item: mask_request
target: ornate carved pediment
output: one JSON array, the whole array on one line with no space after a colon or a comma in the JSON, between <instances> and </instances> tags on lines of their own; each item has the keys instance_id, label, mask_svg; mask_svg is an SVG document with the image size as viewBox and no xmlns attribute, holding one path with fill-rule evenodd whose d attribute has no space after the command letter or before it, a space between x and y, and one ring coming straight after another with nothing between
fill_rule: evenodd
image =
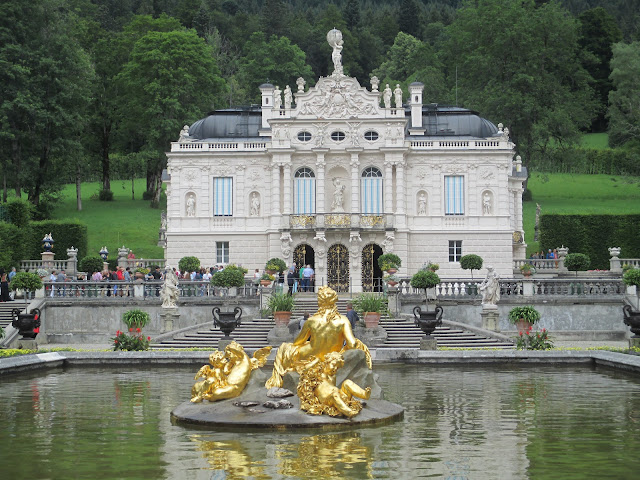
<instances>
[{"instance_id":1,"label":"ornate carved pediment","mask_svg":"<svg viewBox=\"0 0 640 480\"><path fill-rule=\"evenodd\" d=\"M321 77L316 86L312 88L306 93L297 95L296 102L298 109L298 116L307 116L322 119L342 119L356 117L382 115L379 105L379 98L378 93L371 93L361 86L355 78L338 75L333 75L329 77Z\"/></svg>"}]
</instances>

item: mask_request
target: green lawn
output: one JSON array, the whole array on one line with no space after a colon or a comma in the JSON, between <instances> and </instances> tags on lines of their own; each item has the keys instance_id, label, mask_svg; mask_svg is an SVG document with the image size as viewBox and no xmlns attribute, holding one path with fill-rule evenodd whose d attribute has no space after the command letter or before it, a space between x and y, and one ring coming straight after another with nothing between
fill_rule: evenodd
<instances>
[{"instance_id":1,"label":"green lawn","mask_svg":"<svg viewBox=\"0 0 640 480\"><path fill-rule=\"evenodd\" d=\"M616 215L640 213L640 178L605 175L582 175L533 173L529 179L528 186L533 196L533 201L523 202L523 214L526 244L528 244L527 255L539 250L538 242L533 242L535 219L536 203L541 204L541 214L555 213L560 214L609 214Z\"/></svg>"},{"instance_id":2,"label":"green lawn","mask_svg":"<svg viewBox=\"0 0 640 480\"><path fill-rule=\"evenodd\" d=\"M133 250L137 258L164 258L163 248L157 246L161 210L166 210L166 199L163 194L160 210L150 208L150 201L142 201L142 194L146 188L146 180L139 179L134 182L136 200L132 200L131 180L111 181L111 189L114 194L114 202L102 202L89 197L96 195L102 184L98 182L82 184L82 211L77 211L75 185L66 185L62 191L63 195L54 212L54 219L76 219L88 226L88 253L97 255L102 246L107 246L111 259L116 257L118 247L125 246Z\"/></svg>"},{"instance_id":3,"label":"green lawn","mask_svg":"<svg viewBox=\"0 0 640 480\"><path fill-rule=\"evenodd\" d=\"M583 135L580 142L580 146L585 148L600 149L605 149L609 148L608 135L607 133L593 133Z\"/></svg>"}]
</instances>

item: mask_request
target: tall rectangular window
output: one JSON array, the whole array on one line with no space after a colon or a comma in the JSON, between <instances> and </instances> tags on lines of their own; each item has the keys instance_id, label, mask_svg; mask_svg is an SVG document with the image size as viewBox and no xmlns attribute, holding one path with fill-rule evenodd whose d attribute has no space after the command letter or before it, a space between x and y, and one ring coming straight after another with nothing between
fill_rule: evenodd
<instances>
[{"instance_id":1,"label":"tall rectangular window","mask_svg":"<svg viewBox=\"0 0 640 480\"><path fill-rule=\"evenodd\" d=\"M215 177L213 180L213 216L232 216L233 212L233 206L232 202L233 192L233 181L232 177Z\"/></svg>"},{"instance_id":2,"label":"tall rectangular window","mask_svg":"<svg viewBox=\"0 0 640 480\"><path fill-rule=\"evenodd\" d=\"M445 184L445 215L464 215L464 176L444 176Z\"/></svg>"},{"instance_id":3,"label":"tall rectangular window","mask_svg":"<svg viewBox=\"0 0 640 480\"><path fill-rule=\"evenodd\" d=\"M459 262L462 255L462 241L458 240L453 241L449 241L449 262Z\"/></svg>"},{"instance_id":4,"label":"tall rectangular window","mask_svg":"<svg viewBox=\"0 0 640 480\"><path fill-rule=\"evenodd\" d=\"M216 242L216 263L223 264L229 264L229 242Z\"/></svg>"},{"instance_id":5,"label":"tall rectangular window","mask_svg":"<svg viewBox=\"0 0 640 480\"><path fill-rule=\"evenodd\" d=\"M302 178L295 178L294 183L294 215L310 215L315 214L315 178L311 177L304 177Z\"/></svg>"}]
</instances>

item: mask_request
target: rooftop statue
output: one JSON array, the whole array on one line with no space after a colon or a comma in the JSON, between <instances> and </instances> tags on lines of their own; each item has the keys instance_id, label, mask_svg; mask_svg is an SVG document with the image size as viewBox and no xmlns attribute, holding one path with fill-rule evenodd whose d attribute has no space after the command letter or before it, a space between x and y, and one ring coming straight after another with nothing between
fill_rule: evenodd
<instances>
[{"instance_id":1,"label":"rooftop statue","mask_svg":"<svg viewBox=\"0 0 640 480\"><path fill-rule=\"evenodd\" d=\"M215 401L237 397L244 389L250 378L252 370L263 367L272 348L268 346L258 350L254 353L253 358L249 358L244 349L239 343L233 341L222 351L215 350L209 357L210 365L204 365L195 376L195 380L204 377L204 379L196 382L192 388L192 395L191 402L198 403L204 400Z\"/></svg>"},{"instance_id":2,"label":"rooftop statue","mask_svg":"<svg viewBox=\"0 0 640 480\"><path fill-rule=\"evenodd\" d=\"M333 49L332 54L332 60L334 64L334 75L343 75L343 68L341 58L341 54L343 47L343 43L342 32L334 28L328 32L327 36L327 40L329 44Z\"/></svg>"},{"instance_id":3,"label":"rooftop statue","mask_svg":"<svg viewBox=\"0 0 640 480\"><path fill-rule=\"evenodd\" d=\"M343 352L348 349L359 349L365 351L368 368L372 367L371 358L368 348L360 340L356 339L352 331L350 323L346 316L339 314L337 307L338 294L332 289L325 286L319 289L318 296L319 310L305 322L299 334L292 343L283 343L278 349L272 374L265 384L266 388L282 387L283 381L282 377L286 372L302 368L312 356L322 361L329 352Z\"/></svg>"}]
</instances>

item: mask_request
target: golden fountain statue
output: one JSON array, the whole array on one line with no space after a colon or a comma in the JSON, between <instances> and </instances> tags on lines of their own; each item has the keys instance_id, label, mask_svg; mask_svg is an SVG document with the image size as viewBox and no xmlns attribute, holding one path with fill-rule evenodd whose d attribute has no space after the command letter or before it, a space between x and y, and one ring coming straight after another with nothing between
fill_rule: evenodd
<instances>
[{"instance_id":1,"label":"golden fountain statue","mask_svg":"<svg viewBox=\"0 0 640 480\"><path fill-rule=\"evenodd\" d=\"M356 397L368 400L371 394L371 388L363 389L354 382L348 379L343 382L339 389L336 385L336 374L339 368L345 364L342 354L338 352L330 352L324 356L323 361L313 357L307 364L300 368L300 378L297 389L297 393L300 400L300 409L312 414L319 415L325 413L331 416L343 415L350 418L358 414L362 408L362 404L352 397Z\"/></svg>"},{"instance_id":2,"label":"golden fountain statue","mask_svg":"<svg viewBox=\"0 0 640 480\"><path fill-rule=\"evenodd\" d=\"M338 294L331 288L324 286L319 289L318 296L319 311L309 318L304 324L300 333L292 343L283 343L278 349L274 364L272 375L265 384L266 388L282 387L283 382L282 378L285 373L303 367L312 356L322 361L329 352L343 352L349 349L359 349L365 352L368 368L372 367L371 356L367 346L354 337L349 321L346 316L339 314L337 307Z\"/></svg>"},{"instance_id":3,"label":"golden fountain statue","mask_svg":"<svg viewBox=\"0 0 640 480\"><path fill-rule=\"evenodd\" d=\"M253 358L249 358L240 344L233 341L222 351L215 350L209 357L210 365L204 365L195 376L195 380L204 377L201 381L196 382L192 388L192 395L191 402L198 403L205 399L212 402L236 397L243 391L250 378L252 370L263 367L272 348L268 346L258 350L254 353Z\"/></svg>"}]
</instances>

